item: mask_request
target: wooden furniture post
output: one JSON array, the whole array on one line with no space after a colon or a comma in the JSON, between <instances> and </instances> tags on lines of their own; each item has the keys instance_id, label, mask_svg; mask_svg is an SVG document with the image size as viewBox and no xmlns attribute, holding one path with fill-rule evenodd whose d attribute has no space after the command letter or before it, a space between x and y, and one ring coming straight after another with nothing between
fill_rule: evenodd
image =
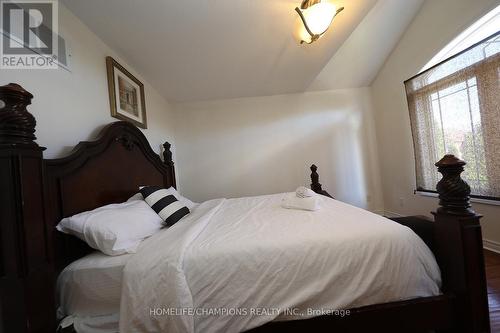
<instances>
[{"instance_id":1,"label":"wooden furniture post","mask_svg":"<svg viewBox=\"0 0 500 333\"><path fill-rule=\"evenodd\" d=\"M171 176L172 181L172 185L175 189L176 187L176 181L174 163L172 157L172 153L170 149L171 148L171 144L169 142L165 142L163 145L164 150L163 151L163 161L169 168Z\"/></svg>"},{"instance_id":2,"label":"wooden furniture post","mask_svg":"<svg viewBox=\"0 0 500 333\"><path fill-rule=\"evenodd\" d=\"M435 231L437 260L441 268L443 284L442 289L444 293L451 293L456 297L454 310L456 314L453 332L490 332L487 292L480 220L481 216L475 213L471 208L469 200L470 187L460 176L464 169L465 162L452 155L446 155L436 163L438 170L444 176L437 185L437 190L439 194L440 206L434 214L435 218Z\"/></svg>"},{"instance_id":3,"label":"wooden furniture post","mask_svg":"<svg viewBox=\"0 0 500 333\"><path fill-rule=\"evenodd\" d=\"M0 151L0 289L1 293L0 304L0 332L47 332L54 331L55 318L53 277L44 216L43 193L43 149L35 141L35 119L25 108L31 103L32 95L16 83L0 87Z\"/></svg>"},{"instance_id":4,"label":"wooden furniture post","mask_svg":"<svg viewBox=\"0 0 500 333\"><path fill-rule=\"evenodd\" d=\"M322 185L319 182L319 175L317 172L317 166L313 164L310 168L311 172L311 185L310 185L312 190L317 193L328 197L333 198L328 192L322 189Z\"/></svg>"}]
</instances>

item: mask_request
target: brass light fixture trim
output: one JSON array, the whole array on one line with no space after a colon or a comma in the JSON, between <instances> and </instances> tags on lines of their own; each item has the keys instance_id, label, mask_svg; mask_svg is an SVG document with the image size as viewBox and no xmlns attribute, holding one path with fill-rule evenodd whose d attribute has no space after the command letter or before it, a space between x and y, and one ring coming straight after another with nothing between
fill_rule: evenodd
<instances>
[{"instance_id":1,"label":"brass light fixture trim","mask_svg":"<svg viewBox=\"0 0 500 333\"><path fill-rule=\"evenodd\" d=\"M344 10L344 7L340 7L333 16L329 24L326 29L322 32L318 34L316 34L312 32L302 11L316 4L321 3L321 0L303 0L300 7L296 7L295 10L298 14L306 30L311 37L311 41L309 42L302 40L301 39L301 44L305 43L307 44L311 44L319 39L328 29L332 23L334 19L340 12Z\"/></svg>"}]
</instances>

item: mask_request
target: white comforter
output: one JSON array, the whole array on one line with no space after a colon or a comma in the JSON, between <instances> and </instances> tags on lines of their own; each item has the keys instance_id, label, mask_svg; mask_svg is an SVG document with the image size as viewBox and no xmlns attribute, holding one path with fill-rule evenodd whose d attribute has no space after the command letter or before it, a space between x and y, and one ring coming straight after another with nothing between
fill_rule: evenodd
<instances>
[{"instance_id":1,"label":"white comforter","mask_svg":"<svg viewBox=\"0 0 500 333\"><path fill-rule=\"evenodd\" d=\"M218 199L205 202L176 225L153 236L127 264L124 271L120 318L120 332L238 332L259 326L273 320L304 319L322 314L312 310L326 311L439 294L440 272L433 255L420 238L408 228L369 212L325 197L321 209L314 212L285 209L279 206L284 194L273 195L234 199Z\"/></svg>"}]
</instances>

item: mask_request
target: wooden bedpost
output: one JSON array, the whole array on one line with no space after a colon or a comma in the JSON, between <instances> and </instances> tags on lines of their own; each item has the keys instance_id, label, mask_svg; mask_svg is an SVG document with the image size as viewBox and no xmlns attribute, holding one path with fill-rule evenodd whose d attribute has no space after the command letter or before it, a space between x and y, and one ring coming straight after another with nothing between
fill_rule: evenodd
<instances>
[{"instance_id":1,"label":"wooden bedpost","mask_svg":"<svg viewBox=\"0 0 500 333\"><path fill-rule=\"evenodd\" d=\"M35 119L27 110L33 95L18 85L13 83L0 87L0 160L0 312L0 332L47 332L54 331L55 321L54 296L54 282L50 248L48 244L48 231L45 223L44 208L43 163L42 148L35 141Z\"/></svg>"},{"instance_id":2,"label":"wooden bedpost","mask_svg":"<svg viewBox=\"0 0 500 333\"><path fill-rule=\"evenodd\" d=\"M439 194L440 206L434 214L435 218L435 234L437 259L441 269L443 284L442 289L444 293L451 293L456 297L455 304L456 318L459 318L452 332L490 332L487 291L480 221L481 216L475 213L471 208L469 200L470 187L460 176L466 163L452 155L446 155L435 164L443 177L439 182L436 187Z\"/></svg>"},{"instance_id":3,"label":"wooden bedpost","mask_svg":"<svg viewBox=\"0 0 500 333\"><path fill-rule=\"evenodd\" d=\"M163 162L169 167L171 171L172 183L174 188L176 188L176 181L174 164L172 156L171 148L171 144L169 142L165 142L163 145L164 150L163 151Z\"/></svg>"},{"instance_id":4,"label":"wooden bedpost","mask_svg":"<svg viewBox=\"0 0 500 333\"><path fill-rule=\"evenodd\" d=\"M311 180L311 189L315 192L319 194L333 198L328 192L322 189L322 185L319 182L319 175L317 172L317 166L313 164L310 168L311 172L311 176L310 174Z\"/></svg>"}]
</instances>

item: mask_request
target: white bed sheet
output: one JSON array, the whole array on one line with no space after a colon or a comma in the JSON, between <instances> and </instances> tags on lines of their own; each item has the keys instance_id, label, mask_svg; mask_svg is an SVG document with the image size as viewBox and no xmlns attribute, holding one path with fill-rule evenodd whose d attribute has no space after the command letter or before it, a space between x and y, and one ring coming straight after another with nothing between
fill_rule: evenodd
<instances>
[{"instance_id":1,"label":"white bed sheet","mask_svg":"<svg viewBox=\"0 0 500 333\"><path fill-rule=\"evenodd\" d=\"M57 286L59 306L58 313L58 318L69 317L64 321L67 325L73 323L77 332L117 332L119 313L123 270L127 262L134 254L126 254L118 256L109 256L97 251L75 261L66 267L58 277Z\"/></svg>"},{"instance_id":2,"label":"white bed sheet","mask_svg":"<svg viewBox=\"0 0 500 333\"><path fill-rule=\"evenodd\" d=\"M220 199L204 202L193 212L168 230L163 230L151 237L125 266L120 313L120 332L241 332L273 320L305 319L319 315L314 310L334 310L419 297L438 295L440 291L440 272L432 253L418 236L408 228L380 216L335 200L323 198L322 209L314 212L284 209L279 206L284 194L234 199ZM285 315L284 309L295 311Z\"/></svg>"}]
</instances>

